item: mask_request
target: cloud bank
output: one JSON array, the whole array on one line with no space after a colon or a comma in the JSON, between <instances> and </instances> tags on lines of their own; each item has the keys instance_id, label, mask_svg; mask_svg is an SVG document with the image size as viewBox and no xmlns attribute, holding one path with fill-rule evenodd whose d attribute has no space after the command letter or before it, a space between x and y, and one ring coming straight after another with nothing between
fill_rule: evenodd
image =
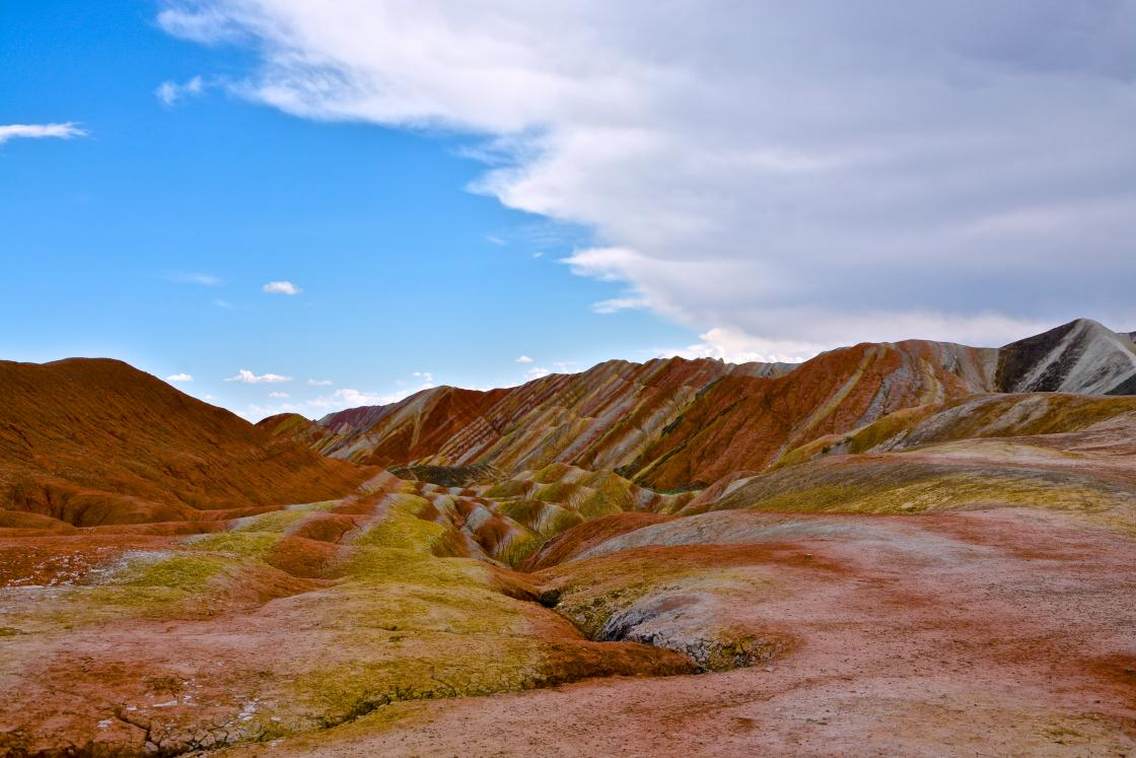
<instances>
[{"instance_id":1,"label":"cloud bank","mask_svg":"<svg viewBox=\"0 0 1136 758\"><path fill-rule=\"evenodd\" d=\"M168 4L158 20L168 32L199 42L241 44L256 51L259 63L236 88L241 95L301 117L469 132L490 164L475 188L508 206L590 228L596 243L566 259L573 273L612 282L617 292L593 308L602 314L643 307L702 332L705 350L799 357L836 344L917 336L996 345L1080 314L1132 329L1131 283L1136 272L1136 143L1130 133L1136 118L1136 1L1023 0L885 3L830 0L677 3L588 1L565 4L478 0L457 4L433 0L342 0L331 6L306 0L204 0Z\"/></svg>"}]
</instances>

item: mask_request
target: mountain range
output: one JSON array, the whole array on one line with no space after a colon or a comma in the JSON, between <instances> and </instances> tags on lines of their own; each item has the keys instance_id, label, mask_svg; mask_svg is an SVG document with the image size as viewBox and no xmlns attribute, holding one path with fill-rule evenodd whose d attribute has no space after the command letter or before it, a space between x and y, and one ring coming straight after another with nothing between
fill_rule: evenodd
<instances>
[{"instance_id":1,"label":"mountain range","mask_svg":"<svg viewBox=\"0 0 1136 758\"><path fill-rule=\"evenodd\" d=\"M392 404L344 410L316 420L285 413L254 425L116 360L74 358L43 364L0 362L0 753L8 755L353 754L690 753L870 753L1123 754L1136 748L1136 571L1136 343L1131 335L1081 319L997 349L915 340L838 348L800 364L727 363L706 359L619 361L490 391L434 387Z\"/></svg>"},{"instance_id":2,"label":"mountain range","mask_svg":"<svg viewBox=\"0 0 1136 758\"><path fill-rule=\"evenodd\" d=\"M637 483L663 490L700 489L733 472L766 469L797 447L821 436L849 431L908 407L949 403L975 394L1001 392L1059 392L1101 394L1136 394L1136 351L1129 335L1120 335L1084 318L995 350L917 340L879 344L866 343L827 352L799 365L750 363L734 365L714 360L659 359L640 364L611 360L578 374L553 375L513 388L485 392L445 387L424 390L396 404L348 409L312 422L289 414L267 418L258 425L276 434L292 434L329 457L388 467L419 465L455 467L486 464L511 473L562 463L591 470L612 470Z\"/></svg>"}]
</instances>

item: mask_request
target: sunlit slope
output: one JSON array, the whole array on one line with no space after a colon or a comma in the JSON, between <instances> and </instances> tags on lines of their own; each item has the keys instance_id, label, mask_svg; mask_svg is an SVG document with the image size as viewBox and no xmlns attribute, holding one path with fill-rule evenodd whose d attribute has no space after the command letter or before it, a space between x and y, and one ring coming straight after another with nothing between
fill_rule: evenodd
<instances>
[{"instance_id":1,"label":"sunlit slope","mask_svg":"<svg viewBox=\"0 0 1136 758\"><path fill-rule=\"evenodd\" d=\"M0 510L0 520L19 520L5 512L34 513L73 525L187 521L213 518L211 511L302 502L343 495L359 484L369 474L359 467L324 457L289 439L275 439L232 413L188 396L156 378L118 361L103 359L70 359L46 364L0 362Z\"/></svg>"}]
</instances>

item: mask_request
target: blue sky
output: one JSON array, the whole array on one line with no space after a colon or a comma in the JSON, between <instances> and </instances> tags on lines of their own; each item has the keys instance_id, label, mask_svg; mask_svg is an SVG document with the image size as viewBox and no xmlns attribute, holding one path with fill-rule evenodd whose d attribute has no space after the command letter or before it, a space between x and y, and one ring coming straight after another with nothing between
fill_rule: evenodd
<instances>
[{"instance_id":1,"label":"blue sky","mask_svg":"<svg viewBox=\"0 0 1136 758\"><path fill-rule=\"evenodd\" d=\"M235 72L247 64L241 49L206 49L163 32L155 21L159 6L148 3L16 2L0 4L0 124L75 122L89 134L76 139L11 139L0 146L0 335L0 357L40 362L73 355L118 357L162 377L187 372L194 380L181 388L248 415L284 404L269 392L287 392L295 405L346 388L381 397L421 385L425 371L438 383L484 386L516 383L530 370L570 361L575 369L612 356L644 358L654 346L692 342L692 333L643 312L604 316L591 312L590 303L611 296L612 285L574 276L559 260L587 238L584 230L504 208L497 200L465 190L485 166L460 154L470 138L451 133L398 130L372 124L311 122L219 91L167 106L154 95L162 81ZM222 381L242 369L291 377L292 382L251 384ZM300 295L265 294L261 286L277 279L296 283ZM332 380L334 386L310 387L307 379Z\"/></svg>"},{"instance_id":2,"label":"blue sky","mask_svg":"<svg viewBox=\"0 0 1136 758\"><path fill-rule=\"evenodd\" d=\"M901 3L848 0L761 0L516 2L512 0L156 0L112 3L6 0L0 4L0 315L0 357L40 361L71 355L116 356L163 377L190 374L180 387L251 417L289 408L316 417L335 407L386 400L429 384L504 385L544 371L581 369L606 358L676 354L732 360L800 360L837 345L918 337L980 345L1001 345L1081 316L1136 329L1136 138L1136 0L911 0ZM289 282L296 294L264 292L269 282Z\"/></svg>"}]
</instances>

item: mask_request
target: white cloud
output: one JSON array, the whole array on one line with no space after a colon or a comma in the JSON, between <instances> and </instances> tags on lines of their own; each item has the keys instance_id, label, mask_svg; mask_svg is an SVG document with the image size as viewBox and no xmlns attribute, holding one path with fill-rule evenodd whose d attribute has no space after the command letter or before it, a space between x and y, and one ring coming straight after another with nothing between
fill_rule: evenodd
<instances>
[{"instance_id":1,"label":"white cloud","mask_svg":"<svg viewBox=\"0 0 1136 758\"><path fill-rule=\"evenodd\" d=\"M172 383L184 383L193 381L193 377L187 373L176 373L166 377L166 381Z\"/></svg>"},{"instance_id":2,"label":"white cloud","mask_svg":"<svg viewBox=\"0 0 1136 758\"><path fill-rule=\"evenodd\" d=\"M214 44L222 42L234 42L242 39L242 34L235 24L230 23L226 13L219 10L213 10L198 3L184 9L169 7L158 14L158 21L164 30L183 38L204 44Z\"/></svg>"},{"instance_id":3,"label":"white cloud","mask_svg":"<svg viewBox=\"0 0 1136 758\"><path fill-rule=\"evenodd\" d=\"M468 151L488 166L475 188L513 208L589 229L597 241L568 258L574 273L613 283L625 292L594 306L603 313L641 306L705 333L716 329L750 345L739 353L796 354L800 348L883 338L920 327L957 340L994 344L1019 326L1087 315L1115 322L1135 316L1129 288L1136 269L1129 242L1136 234L1136 156L1128 133L1136 119L1136 60L1130 55L1136 0L1103 3L959 2L852 3L824 0L797 3L708 1L695 7L642 1L551 3L343 0L330 6L298 0L197 0L170 3L158 19L169 32L203 42L246 39L260 60L236 92L297 116L415 128L442 126L484 138ZM734 350L724 343L706 342L709 350Z\"/></svg>"},{"instance_id":4,"label":"white cloud","mask_svg":"<svg viewBox=\"0 0 1136 758\"><path fill-rule=\"evenodd\" d=\"M319 397L307 402L310 407L327 412L331 412L348 408L366 406L385 405L397 402L422 389L404 390L388 393L378 393L362 391L352 388L340 388L331 394Z\"/></svg>"},{"instance_id":5,"label":"white cloud","mask_svg":"<svg viewBox=\"0 0 1136 758\"><path fill-rule=\"evenodd\" d=\"M541 378L547 376L552 373L549 369L542 367L533 367L524 373L524 377L525 381L529 381Z\"/></svg>"},{"instance_id":6,"label":"white cloud","mask_svg":"<svg viewBox=\"0 0 1136 758\"><path fill-rule=\"evenodd\" d=\"M593 312L600 314L611 314L626 310L633 310L642 309L650 307L650 302L647 298L641 297L623 297L609 299L597 302L592 305Z\"/></svg>"},{"instance_id":7,"label":"white cloud","mask_svg":"<svg viewBox=\"0 0 1136 758\"><path fill-rule=\"evenodd\" d=\"M275 399L284 399L290 397L289 393L285 392L276 391L270 392L268 396Z\"/></svg>"},{"instance_id":8,"label":"white cloud","mask_svg":"<svg viewBox=\"0 0 1136 758\"><path fill-rule=\"evenodd\" d=\"M788 318L803 318L811 321L817 340L772 339L756 337L730 327L714 327L699 335L700 342L681 348L666 348L653 351L658 357L679 356L689 358L713 358L732 363L757 362L801 362L827 350L849 345L856 341L853 335L868 332L878 335L873 339L892 342L917 338L984 346L999 346L1040 332L1054 325L1044 321L1018 320L995 314L979 314L970 318L931 313L910 313L904 314L870 313L860 316L834 315L818 310L787 315Z\"/></svg>"},{"instance_id":9,"label":"white cloud","mask_svg":"<svg viewBox=\"0 0 1136 758\"><path fill-rule=\"evenodd\" d=\"M290 281L271 281L263 285L262 289L265 293L274 294L281 294L291 296L299 294L302 290Z\"/></svg>"},{"instance_id":10,"label":"white cloud","mask_svg":"<svg viewBox=\"0 0 1136 758\"><path fill-rule=\"evenodd\" d=\"M385 405L397 402L418 392L435 387L434 378L430 371L416 371L411 374L415 381L411 382L399 381L400 387L394 391L385 393L362 391L352 388L341 388L328 395L324 395L308 401L307 405L313 409L326 413L349 408L362 406Z\"/></svg>"},{"instance_id":11,"label":"white cloud","mask_svg":"<svg viewBox=\"0 0 1136 758\"><path fill-rule=\"evenodd\" d=\"M530 364L534 362L534 359L527 355L521 355L515 359L515 362L521 364Z\"/></svg>"},{"instance_id":12,"label":"white cloud","mask_svg":"<svg viewBox=\"0 0 1136 758\"><path fill-rule=\"evenodd\" d=\"M333 380L327 379L315 379L309 378L306 383L308 386L317 387L330 386L334 384Z\"/></svg>"},{"instance_id":13,"label":"white cloud","mask_svg":"<svg viewBox=\"0 0 1136 758\"><path fill-rule=\"evenodd\" d=\"M12 139L23 138L35 139L48 138L70 139L76 137L87 136L88 132L73 122L63 123L31 124L16 124L0 125L0 145Z\"/></svg>"},{"instance_id":14,"label":"white cloud","mask_svg":"<svg viewBox=\"0 0 1136 758\"><path fill-rule=\"evenodd\" d=\"M239 415L254 423L267 417L282 413L299 413L303 414L306 409L301 405L288 401L284 401L273 404L266 404L253 403L248 405L246 411L234 411Z\"/></svg>"},{"instance_id":15,"label":"white cloud","mask_svg":"<svg viewBox=\"0 0 1136 758\"><path fill-rule=\"evenodd\" d=\"M806 342L768 340L754 337L728 328L713 328L699 335L700 342L681 348L666 348L655 351L655 357L678 356L691 359L698 358L709 358L722 360L731 363L762 362L798 362L806 360L831 346Z\"/></svg>"},{"instance_id":16,"label":"white cloud","mask_svg":"<svg viewBox=\"0 0 1136 758\"><path fill-rule=\"evenodd\" d=\"M316 398L308 402L312 407L329 411L362 406L388 404L406 396L398 393L389 394L371 393L352 388L339 388L329 395Z\"/></svg>"},{"instance_id":17,"label":"white cloud","mask_svg":"<svg viewBox=\"0 0 1136 758\"><path fill-rule=\"evenodd\" d=\"M226 382L236 382L249 384L268 383L280 383L292 381L290 377L272 373L257 375L252 371L245 369L240 369L236 375L225 379Z\"/></svg>"},{"instance_id":18,"label":"white cloud","mask_svg":"<svg viewBox=\"0 0 1136 758\"><path fill-rule=\"evenodd\" d=\"M206 86L201 76L195 76L185 82L180 84L171 80L163 81L155 90L155 95L165 106L172 106L182 99L202 94Z\"/></svg>"}]
</instances>

